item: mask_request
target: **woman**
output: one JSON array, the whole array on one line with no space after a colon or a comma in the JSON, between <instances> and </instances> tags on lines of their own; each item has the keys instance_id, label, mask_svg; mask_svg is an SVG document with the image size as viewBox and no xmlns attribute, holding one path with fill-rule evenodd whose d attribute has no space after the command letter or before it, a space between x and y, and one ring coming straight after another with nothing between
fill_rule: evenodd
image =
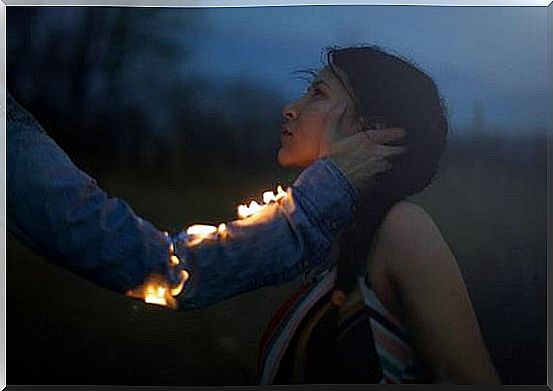
<instances>
[{"instance_id":1,"label":"woman","mask_svg":"<svg viewBox=\"0 0 553 391\"><path fill-rule=\"evenodd\" d=\"M414 383L419 382L500 383L482 339L477 320L455 258L429 215L421 208L404 199L423 190L435 175L445 145L448 123L436 87L431 78L406 61L373 47L328 50L328 65L317 75L305 95L285 107L278 162L285 167L308 167L329 145L322 125L323 113L331 106L345 101L345 107L338 135L343 137L360 131L391 126L405 128L406 135L401 144L408 148L405 153L390 160L392 169L378 176L369 201L361 204L354 227L343 234L339 248L330 256L337 257L337 267L310 279L280 307L265 331L261 344L259 366L259 383Z\"/></svg>"}]
</instances>

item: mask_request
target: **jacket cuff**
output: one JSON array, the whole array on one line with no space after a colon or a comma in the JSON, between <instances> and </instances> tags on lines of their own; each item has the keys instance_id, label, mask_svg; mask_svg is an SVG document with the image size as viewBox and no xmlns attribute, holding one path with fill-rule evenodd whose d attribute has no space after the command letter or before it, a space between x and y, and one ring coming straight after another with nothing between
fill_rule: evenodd
<instances>
[{"instance_id":1,"label":"jacket cuff","mask_svg":"<svg viewBox=\"0 0 553 391\"><path fill-rule=\"evenodd\" d=\"M327 159L320 159L303 172L292 186L294 190L299 196L296 201L308 211L309 216L315 220L322 230L328 240L334 240L339 232L352 223L359 195L357 191L337 166L331 161Z\"/></svg>"}]
</instances>

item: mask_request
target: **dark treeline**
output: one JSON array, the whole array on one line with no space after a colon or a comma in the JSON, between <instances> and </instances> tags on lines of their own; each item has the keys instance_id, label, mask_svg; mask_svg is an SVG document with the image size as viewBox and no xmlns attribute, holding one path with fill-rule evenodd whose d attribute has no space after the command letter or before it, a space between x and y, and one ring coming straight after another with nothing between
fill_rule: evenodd
<instances>
[{"instance_id":1,"label":"dark treeline","mask_svg":"<svg viewBox=\"0 0 553 391\"><path fill-rule=\"evenodd\" d=\"M195 45L209 29L202 20L202 13L183 9L95 7L31 8L18 7L8 9L8 49L7 74L9 90L30 109L53 137L81 167L100 177L117 167L132 167L134 171L156 173L164 178L188 178L228 167L250 173L261 174L274 169L278 140L280 111L284 102L277 92L246 78L204 77L190 65ZM538 132L534 129L520 129L521 137L505 137L507 133L484 122L485 113L482 105L475 105L472 129L452 129L448 147L448 158L472 164L479 161L511 170L536 172L545 165L546 153L545 132Z\"/></svg>"},{"instance_id":2,"label":"dark treeline","mask_svg":"<svg viewBox=\"0 0 553 391\"><path fill-rule=\"evenodd\" d=\"M469 167L476 165L481 165L509 173L533 176L541 176L545 182L547 155L547 140L545 130L540 128L520 129L521 135L513 135L510 128L511 135L498 129L484 127L476 129L457 129L449 138L445 157L446 161L454 161Z\"/></svg>"},{"instance_id":3,"label":"dark treeline","mask_svg":"<svg viewBox=\"0 0 553 391\"><path fill-rule=\"evenodd\" d=\"M189 66L193 41L203 34L201 14L179 10L148 8L45 8L13 8L8 11L8 60L7 67L8 89L36 116L46 129L80 166L100 176L115 166L130 166L137 170L158 172L175 177L191 171L198 172L218 166L232 165L247 170L262 170L274 165L279 129L279 111L274 109L282 105L282 100L275 92L253 84L247 79L206 79Z\"/></svg>"}]
</instances>

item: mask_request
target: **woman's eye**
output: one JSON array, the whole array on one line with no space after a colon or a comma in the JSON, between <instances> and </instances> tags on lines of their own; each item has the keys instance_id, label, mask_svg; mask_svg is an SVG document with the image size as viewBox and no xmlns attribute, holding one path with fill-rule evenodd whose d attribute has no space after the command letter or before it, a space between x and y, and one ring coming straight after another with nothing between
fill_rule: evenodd
<instances>
[{"instance_id":1,"label":"woman's eye","mask_svg":"<svg viewBox=\"0 0 553 391\"><path fill-rule=\"evenodd\" d=\"M307 92L311 96L316 96L314 97L320 96L324 95L323 94L320 88L316 87L310 87Z\"/></svg>"}]
</instances>

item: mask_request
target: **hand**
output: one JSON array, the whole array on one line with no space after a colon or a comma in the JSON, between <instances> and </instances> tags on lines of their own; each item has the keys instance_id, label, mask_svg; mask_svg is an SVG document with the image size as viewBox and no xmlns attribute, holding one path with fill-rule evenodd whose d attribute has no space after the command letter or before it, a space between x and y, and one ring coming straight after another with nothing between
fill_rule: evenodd
<instances>
[{"instance_id":1,"label":"hand","mask_svg":"<svg viewBox=\"0 0 553 391\"><path fill-rule=\"evenodd\" d=\"M378 129L358 132L352 136L340 139L338 134L344 134L345 120L345 115L347 108L347 103L339 103L328 112L327 143L328 147L323 151L322 155L327 156L337 165L359 192L367 191L374 182L374 176L391 168L388 158L404 153L406 149L405 147L382 145L401 139L405 134L405 130L397 128Z\"/></svg>"}]
</instances>

